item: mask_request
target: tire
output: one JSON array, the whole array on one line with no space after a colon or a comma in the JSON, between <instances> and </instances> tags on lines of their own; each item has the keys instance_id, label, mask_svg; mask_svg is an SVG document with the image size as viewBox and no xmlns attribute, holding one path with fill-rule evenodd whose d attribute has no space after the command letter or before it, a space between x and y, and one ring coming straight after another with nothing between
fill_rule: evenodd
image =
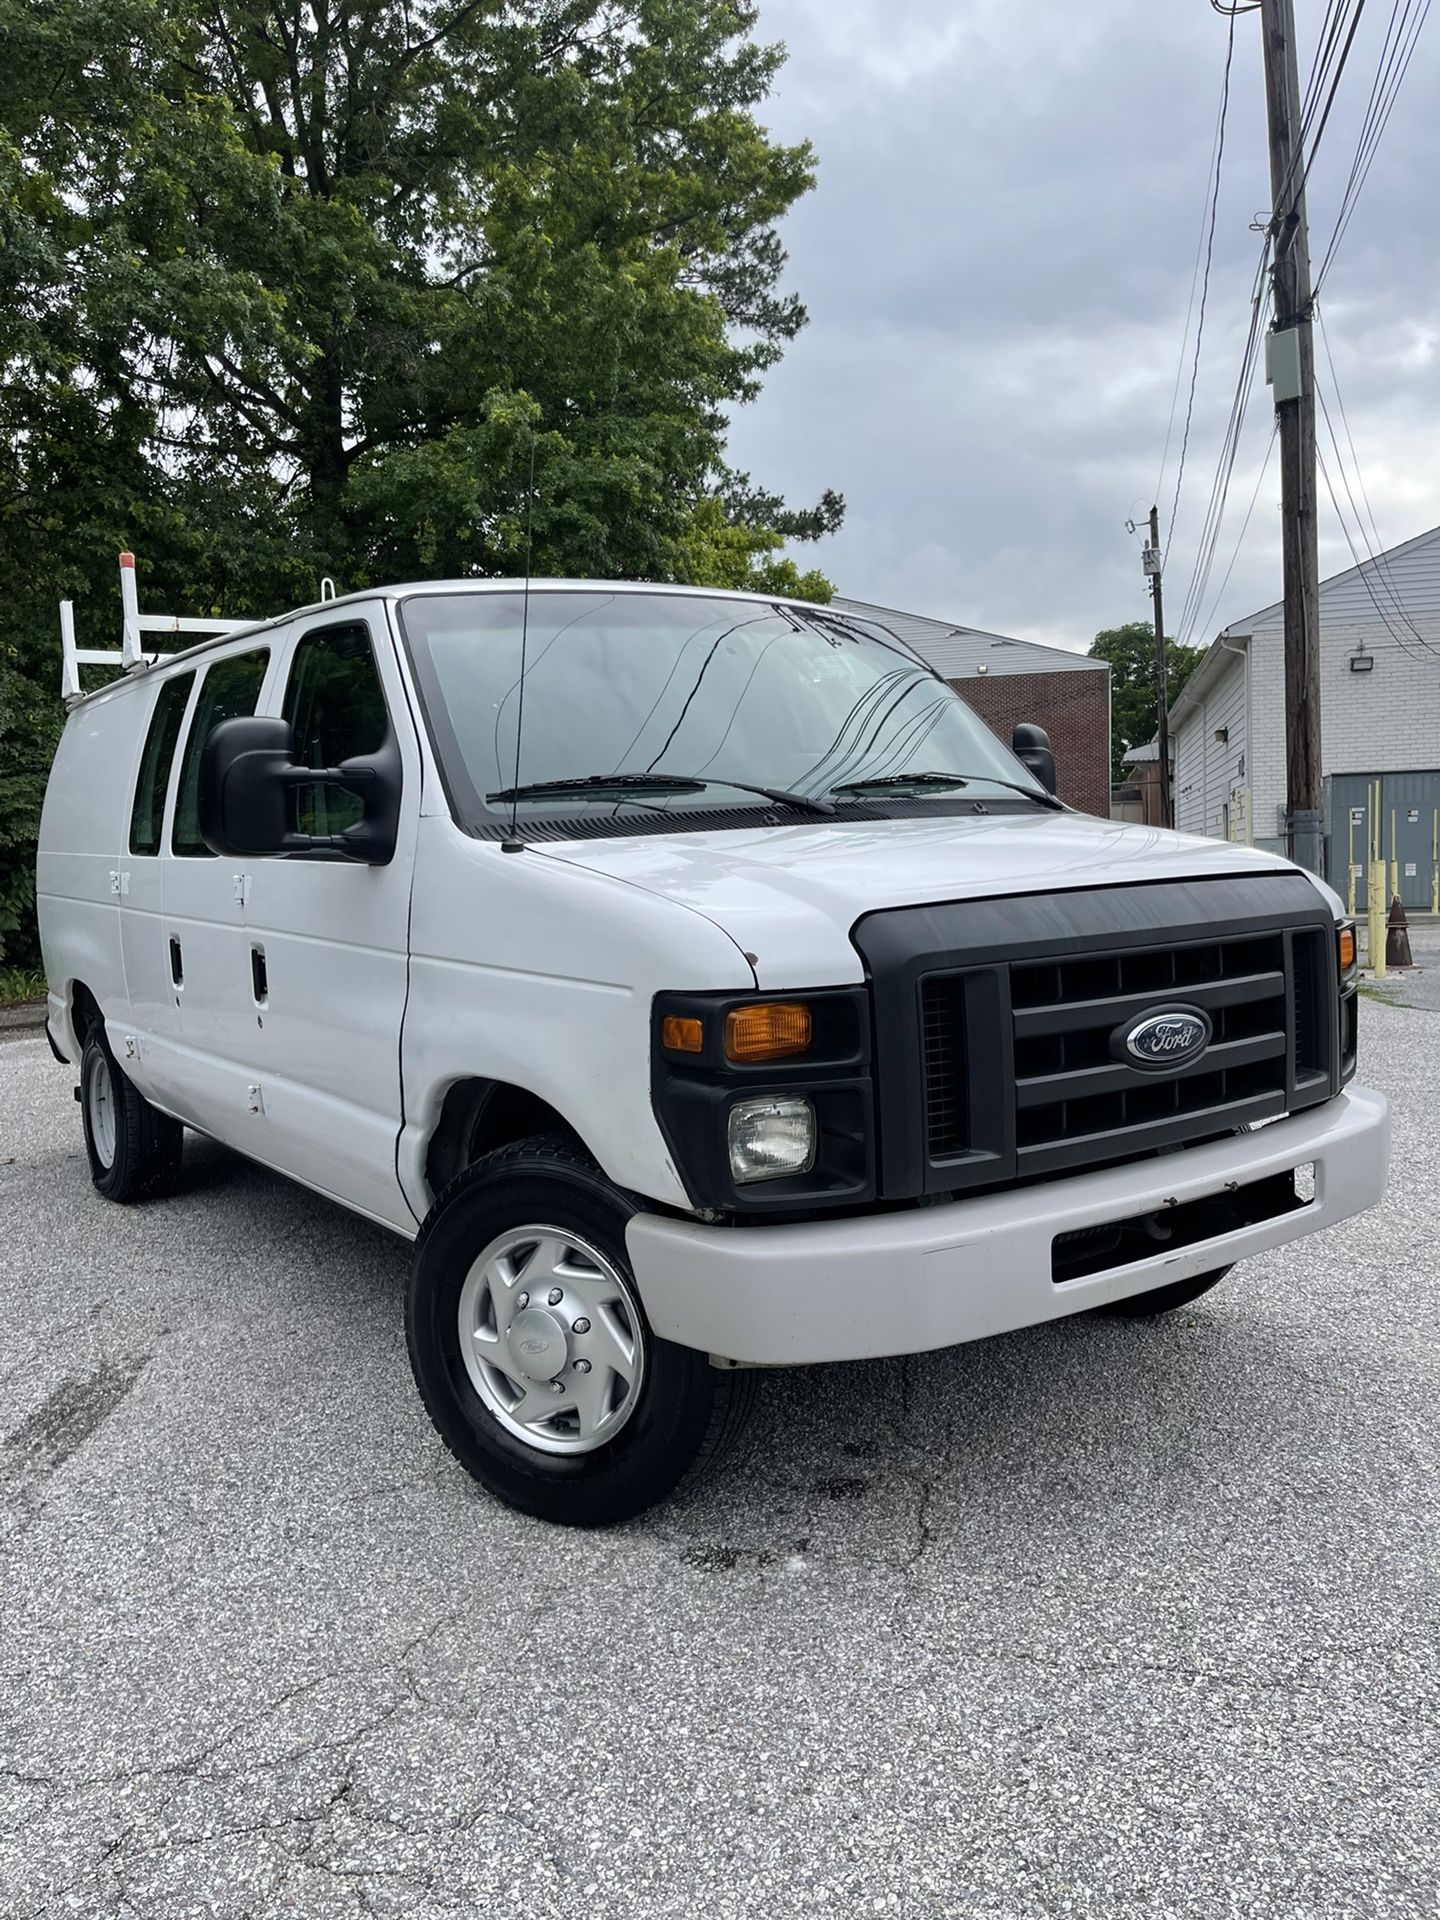
<instances>
[{"instance_id":1,"label":"tire","mask_svg":"<svg viewBox=\"0 0 1440 1920\"><path fill-rule=\"evenodd\" d=\"M1228 1266L1210 1272L1134 1295L1111 1303L1099 1311L1114 1316L1135 1319L1150 1318L1185 1307L1217 1286L1232 1269Z\"/></svg>"},{"instance_id":2,"label":"tire","mask_svg":"<svg viewBox=\"0 0 1440 1920\"><path fill-rule=\"evenodd\" d=\"M181 1162L184 1129L179 1122L151 1107L116 1063L97 1021L86 1037L81 1062L80 1104L86 1149L94 1187L106 1198L122 1204L159 1195L173 1184Z\"/></svg>"},{"instance_id":3,"label":"tire","mask_svg":"<svg viewBox=\"0 0 1440 1920\"><path fill-rule=\"evenodd\" d=\"M655 1337L645 1320L625 1250L625 1225L639 1207L611 1185L576 1145L545 1135L502 1148L464 1171L439 1195L417 1242L406 1302L407 1343L417 1387L436 1429L457 1461L500 1501L535 1517L568 1526L601 1527L628 1521L665 1498L691 1470L712 1464L737 1438L754 1395L754 1374L713 1370L705 1355Z\"/></svg>"}]
</instances>

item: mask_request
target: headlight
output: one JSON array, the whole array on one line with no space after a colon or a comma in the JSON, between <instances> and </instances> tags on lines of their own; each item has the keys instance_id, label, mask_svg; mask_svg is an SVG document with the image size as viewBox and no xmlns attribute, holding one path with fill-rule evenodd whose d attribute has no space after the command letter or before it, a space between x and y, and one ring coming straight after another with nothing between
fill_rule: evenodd
<instances>
[{"instance_id":1,"label":"headlight","mask_svg":"<svg viewBox=\"0 0 1440 1920\"><path fill-rule=\"evenodd\" d=\"M1337 930L1337 954L1339 970L1342 981L1354 970L1357 958L1356 931L1353 923L1345 922Z\"/></svg>"},{"instance_id":2,"label":"headlight","mask_svg":"<svg viewBox=\"0 0 1440 1920\"><path fill-rule=\"evenodd\" d=\"M730 1107L727 1126L728 1151L731 1174L737 1185L803 1174L814 1166L817 1135L815 1109L809 1098L793 1097L744 1099Z\"/></svg>"}]
</instances>

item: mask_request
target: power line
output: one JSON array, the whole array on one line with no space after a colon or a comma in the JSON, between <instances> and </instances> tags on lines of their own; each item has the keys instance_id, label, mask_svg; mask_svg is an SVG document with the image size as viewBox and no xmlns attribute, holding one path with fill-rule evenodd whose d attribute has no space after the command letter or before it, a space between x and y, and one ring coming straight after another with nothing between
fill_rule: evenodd
<instances>
[{"instance_id":1,"label":"power line","mask_svg":"<svg viewBox=\"0 0 1440 1920\"><path fill-rule=\"evenodd\" d=\"M1375 593L1370 572L1362 558L1353 539L1322 451L1317 444L1317 462L1358 576L1377 614L1394 642L1412 658L1421 658L1401 633L1397 631ZM1433 654L1435 649L1427 649Z\"/></svg>"},{"instance_id":2,"label":"power line","mask_svg":"<svg viewBox=\"0 0 1440 1920\"><path fill-rule=\"evenodd\" d=\"M1263 332L1260 318L1272 238L1265 234L1251 292L1249 326L1237 382L1221 444L1220 456L1177 629L1177 636L1183 643L1193 628L1205 593L1223 518Z\"/></svg>"},{"instance_id":3,"label":"power line","mask_svg":"<svg viewBox=\"0 0 1440 1920\"><path fill-rule=\"evenodd\" d=\"M1197 629L1203 636L1214 618L1223 599L1244 541L1270 462L1278 435L1278 423L1272 423L1271 433L1257 476L1255 485L1223 578L1210 603L1204 619L1197 623Z\"/></svg>"},{"instance_id":4,"label":"power line","mask_svg":"<svg viewBox=\"0 0 1440 1920\"><path fill-rule=\"evenodd\" d=\"M1308 144L1308 158L1304 159L1300 180L1289 200L1292 210L1304 192L1363 12L1367 0L1356 0L1354 12L1350 19L1349 29L1332 75L1324 107L1312 137L1307 123L1302 120L1301 138L1287 173L1286 190L1296 162L1303 156ZM1311 102L1311 116L1318 103L1320 82L1317 78L1315 95ZM1343 21L1343 15L1336 13L1334 31L1336 38ZM1319 75L1320 65L1318 54L1315 71ZM1278 221L1280 211L1277 206L1273 214Z\"/></svg>"},{"instance_id":5,"label":"power line","mask_svg":"<svg viewBox=\"0 0 1440 1920\"><path fill-rule=\"evenodd\" d=\"M1337 468L1366 556L1369 570L1362 564L1346 530L1346 537L1368 596L1393 639L1412 657L1421 658L1402 632L1396 630L1375 591L1376 580L1386 588L1391 602L1390 612L1404 625L1426 655L1440 659L1440 650L1427 640L1405 608L1386 553L1381 545L1372 510L1370 516L1374 539L1373 546L1350 484L1339 442L1322 389L1317 380L1316 393L1334 452ZM1344 423L1358 483L1368 510L1370 503L1337 385L1333 389ZM1336 499L1336 509L1345 531L1343 515ZM1335 367L1331 357L1332 381Z\"/></svg>"},{"instance_id":6,"label":"power line","mask_svg":"<svg viewBox=\"0 0 1440 1920\"><path fill-rule=\"evenodd\" d=\"M1160 467L1151 497L1156 500L1161 497L1185 367L1186 353L1203 259L1208 272L1207 226L1213 243L1214 223L1214 206L1210 186L1210 172L1214 172L1217 193L1219 156L1228 97L1230 60L1228 50L1220 106L1218 111L1196 245L1184 322ZM1230 41L1233 48L1233 27Z\"/></svg>"},{"instance_id":7,"label":"power line","mask_svg":"<svg viewBox=\"0 0 1440 1920\"><path fill-rule=\"evenodd\" d=\"M1352 3L1362 10L1366 0L1329 0L1319 35L1301 106L1299 139L1292 154L1272 211L1272 231L1277 227L1280 206L1294 204L1303 188L1304 180L1292 195L1289 190L1308 148L1322 89L1331 77L1331 67ZM1359 17L1358 10L1351 22L1351 40Z\"/></svg>"},{"instance_id":8,"label":"power line","mask_svg":"<svg viewBox=\"0 0 1440 1920\"><path fill-rule=\"evenodd\" d=\"M1399 588L1390 565L1389 554L1381 537L1350 427L1336 368L1322 312L1317 308L1317 317L1322 344L1330 374L1331 390L1336 401L1356 478L1367 513L1375 558L1383 574L1398 612L1423 646L1430 647L1403 606ZM1336 446L1337 461L1341 457Z\"/></svg>"},{"instance_id":9,"label":"power line","mask_svg":"<svg viewBox=\"0 0 1440 1920\"><path fill-rule=\"evenodd\" d=\"M1165 542L1167 552L1173 534L1180 497L1192 421L1201 355L1221 182L1235 33L1235 18L1233 10L1230 15L1214 156L1213 186L1210 198L1208 233L1205 241L1204 264L1189 390L1172 506Z\"/></svg>"},{"instance_id":10,"label":"power line","mask_svg":"<svg viewBox=\"0 0 1440 1920\"><path fill-rule=\"evenodd\" d=\"M1202 243L1204 250L1204 280L1181 453L1165 546L1166 556L1174 537L1196 393L1217 212L1234 43L1234 19L1240 13L1257 10L1257 5L1222 5L1212 0L1212 7L1230 20L1216 137L1212 153L1213 183L1209 196L1208 236L1202 220ZM1282 201L1288 197L1289 182L1304 150L1304 138L1328 78L1332 82L1324 111L1327 116L1345 56L1332 77L1330 69L1348 17L1350 21L1350 37L1344 42L1346 54L1365 0L1359 0L1355 14L1350 16L1351 0L1329 0L1308 79L1302 109L1302 137L1287 173ZM1199 610L1192 603L1197 585L1201 598L1208 573L1219 531L1218 521L1212 528L1209 510L1200 537L1196 569L1192 574L1182 610L1182 623L1187 614L1193 619ZM1161 480L1169 448L1189 326L1190 311L1194 301L1195 279L1193 275L1181 352L1161 468ZM1248 379L1249 358L1254 347L1259 298L1263 290L1264 258L1252 298L1252 329L1241 378L1242 390ZM1225 465L1228 450L1229 464L1232 468L1239 444L1231 444L1232 433L1238 433L1249 392L1240 403L1241 421L1236 420L1233 402L1231 420L1222 443L1221 466ZM1228 473L1220 486L1219 514L1223 519ZM1272 239L1278 224L1278 208L1269 224ZM1200 268L1201 252L1197 247L1196 273ZM1304 178L1292 199L1298 199ZM1212 488L1212 507L1216 497Z\"/></svg>"},{"instance_id":11,"label":"power line","mask_svg":"<svg viewBox=\"0 0 1440 1920\"><path fill-rule=\"evenodd\" d=\"M1430 11L1431 0L1405 0L1394 0L1354 156L1334 226L1314 282L1317 294L1352 219Z\"/></svg>"}]
</instances>

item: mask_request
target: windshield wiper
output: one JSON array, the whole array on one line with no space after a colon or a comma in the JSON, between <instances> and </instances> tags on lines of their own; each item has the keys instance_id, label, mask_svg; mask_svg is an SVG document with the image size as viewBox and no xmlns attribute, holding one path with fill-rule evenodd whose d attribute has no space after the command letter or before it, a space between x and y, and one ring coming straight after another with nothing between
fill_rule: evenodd
<instances>
[{"instance_id":1,"label":"windshield wiper","mask_svg":"<svg viewBox=\"0 0 1440 1920\"><path fill-rule=\"evenodd\" d=\"M714 778L643 772L624 772L608 774L593 774L523 784L486 794L487 802L504 802L570 794L602 794L632 790L664 793L697 792L711 786L728 786L803 811L829 816L837 811L832 801L720 776Z\"/></svg>"},{"instance_id":2,"label":"windshield wiper","mask_svg":"<svg viewBox=\"0 0 1440 1920\"><path fill-rule=\"evenodd\" d=\"M905 787L930 787L961 788L978 780L1005 788L1054 810L1061 810L1063 802L1039 788L1030 788L989 774L973 774L969 776L932 771L915 771L848 782L831 790L837 794L857 794L875 790Z\"/></svg>"},{"instance_id":3,"label":"windshield wiper","mask_svg":"<svg viewBox=\"0 0 1440 1920\"><path fill-rule=\"evenodd\" d=\"M488 802L505 802L562 793L635 789L665 792L700 792L708 782L693 778L643 772L632 773L593 774L528 783L489 793L485 796Z\"/></svg>"},{"instance_id":4,"label":"windshield wiper","mask_svg":"<svg viewBox=\"0 0 1440 1920\"><path fill-rule=\"evenodd\" d=\"M842 794L903 786L932 785L948 787L964 787L971 783L968 777L938 772L914 771L852 781L836 787L831 791Z\"/></svg>"},{"instance_id":5,"label":"windshield wiper","mask_svg":"<svg viewBox=\"0 0 1440 1920\"><path fill-rule=\"evenodd\" d=\"M834 815L837 810L832 801L822 796L810 796L787 790L747 782L723 776L717 776L713 779L704 780L700 784L727 786L764 797L774 802L819 815Z\"/></svg>"}]
</instances>

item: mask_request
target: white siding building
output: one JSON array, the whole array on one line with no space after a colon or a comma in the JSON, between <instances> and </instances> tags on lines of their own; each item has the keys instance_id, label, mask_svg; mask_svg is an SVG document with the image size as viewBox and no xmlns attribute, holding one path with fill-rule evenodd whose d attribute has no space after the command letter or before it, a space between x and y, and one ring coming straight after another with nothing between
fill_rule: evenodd
<instances>
[{"instance_id":1,"label":"white siding building","mask_svg":"<svg viewBox=\"0 0 1440 1920\"><path fill-rule=\"evenodd\" d=\"M1348 893L1351 860L1363 864L1370 786L1380 779L1384 852L1396 859L1401 895L1408 909L1431 906L1435 841L1440 829L1440 532L1437 528L1320 584L1322 746L1328 876L1342 894ZM1176 827L1284 852L1285 752L1283 608L1279 602L1227 627L1216 639L1170 711Z\"/></svg>"}]
</instances>

